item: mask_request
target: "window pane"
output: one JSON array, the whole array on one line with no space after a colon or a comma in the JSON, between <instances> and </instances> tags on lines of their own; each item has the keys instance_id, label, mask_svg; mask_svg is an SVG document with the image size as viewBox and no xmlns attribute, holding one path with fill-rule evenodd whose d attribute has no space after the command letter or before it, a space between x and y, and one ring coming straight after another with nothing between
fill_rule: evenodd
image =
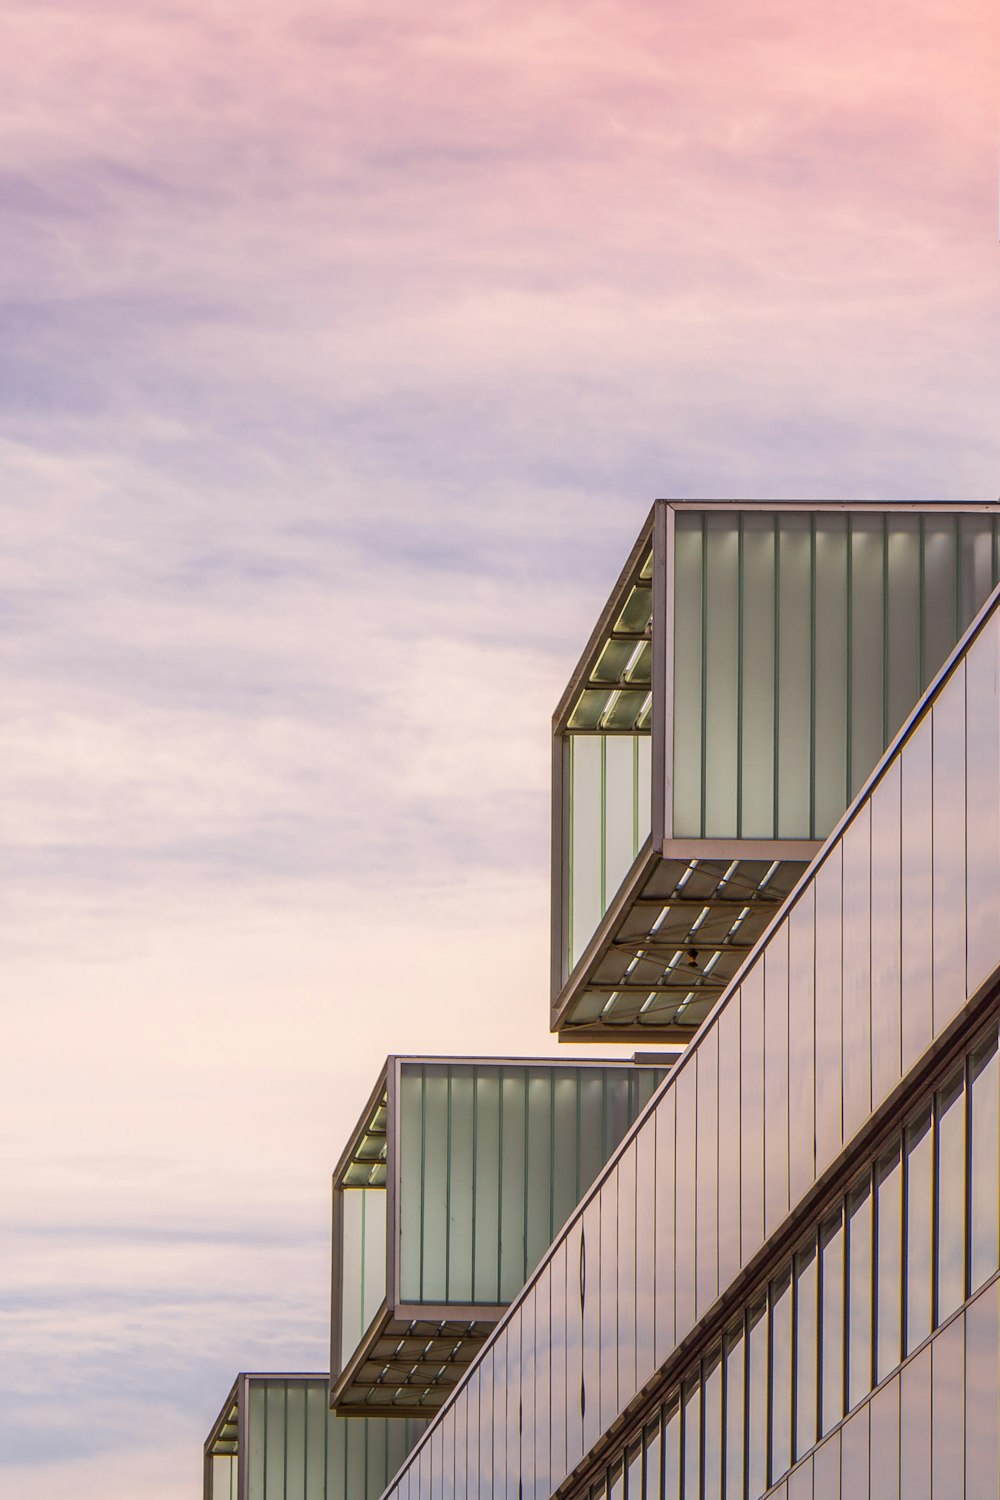
<instances>
[{"instance_id":1,"label":"window pane","mask_svg":"<svg viewBox=\"0 0 1000 1500\"><path fill-rule=\"evenodd\" d=\"M722 1421L722 1360L721 1349L717 1348L705 1359L703 1373L703 1500L721 1500L723 1475L722 1470L723 1440Z\"/></svg>"},{"instance_id":2,"label":"window pane","mask_svg":"<svg viewBox=\"0 0 1000 1500\"><path fill-rule=\"evenodd\" d=\"M844 1315L844 1239L842 1215L839 1211L821 1227L820 1241L822 1384L821 1394L822 1434L827 1433L844 1415L844 1362L843 1337Z\"/></svg>"},{"instance_id":3,"label":"window pane","mask_svg":"<svg viewBox=\"0 0 1000 1500\"><path fill-rule=\"evenodd\" d=\"M745 1427L745 1341L742 1325L730 1330L725 1340L725 1500L744 1500L745 1475L744 1431Z\"/></svg>"},{"instance_id":4,"label":"window pane","mask_svg":"<svg viewBox=\"0 0 1000 1500\"><path fill-rule=\"evenodd\" d=\"M678 1401L675 1395L667 1404L664 1411L662 1454L663 1492L665 1500L672 1500L680 1495L680 1422Z\"/></svg>"},{"instance_id":5,"label":"window pane","mask_svg":"<svg viewBox=\"0 0 1000 1500\"><path fill-rule=\"evenodd\" d=\"M877 1252L877 1319L876 1378L880 1381L901 1362L902 1242L902 1173L900 1148L898 1144L882 1157L876 1166Z\"/></svg>"},{"instance_id":6,"label":"window pane","mask_svg":"<svg viewBox=\"0 0 1000 1500\"><path fill-rule=\"evenodd\" d=\"M661 1420L658 1416L654 1421L646 1426L644 1437L644 1453L643 1500L659 1500L662 1494L661 1453Z\"/></svg>"},{"instance_id":7,"label":"window pane","mask_svg":"<svg viewBox=\"0 0 1000 1500\"><path fill-rule=\"evenodd\" d=\"M937 1289L936 1322L941 1322L961 1305L965 1297L965 1121L963 1072L958 1071L938 1093L936 1099L937 1121L937 1205Z\"/></svg>"},{"instance_id":8,"label":"window pane","mask_svg":"<svg viewBox=\"0 0 1000 1500\"><path fill-rule=\"evenodd\" d=\"M848 1334L848 1407L853 1408L872 1388L871 1354L872 1218L870 1181L866 1181L851 1193L848 1200L848 1285L849 1307Z\"/></svg>"},{"instance_id":9,"label":"window pane","mask_svg":"<svg viewBox=\"0 0 1000 1500\"><path fill-rule=\"evenodd\" d=\"M796 1408L795 1455L798 1459L813 1446L817 1437L818 1292L816 1241L795 1257L795 1344Z\"/></svg>"},{"instance_id":10,"label":"window pane","mask_svg":"<svg viewBox=\"0 0 1000 1500\"><path fill-rule=\"evenodd\" d=\"M792 1307L791 1272L787 1271L771 1284L771 1405L770 1410L771 1440L770 1482L775 1484L791 1465L791 1413Z\"/></svg>"},{"instance_id":11,"label":"window pane","mask_svg":"<svg viewBox=\"0 0 1000 1500\"><path fill-rule=\"evenodd\" d=\"M997 1039L995 1035L970 1058L971 1117L970 1290L975 1291L1000 1265L997 1201L1000 1166L998 1127L1000 1062L998 1062Z\"/></svg>"},{"instance_id":12,"label":"window pane","mask_svg":"<svg viewBox=\"0 0 1000 1500\"><path fill-rule=\"evenodd\" d=\"M766 1301L762 1301L750 1309L747 1319L748 1341L747 1468L748 1500L756 1500L767 1488L767 1407L768 1385L768 1323Z\"/></svg>"},{"instance_id":13,"label":"window pane","mask_svg":"<svg viewBox=\"0 0 1000 1500\"><path fill-rule=\"evenodd\" d=\"M701 1389L699 1380L693 1379L685 1383L683 1393L683 1500L699 1500L700 1488L700 1471Z\"/></svg>"},{"instance_id":14,"label":"window pane","mask_svg":"<svg viewBox=\"0 0 1000 1500\"><path fill-rule=\"evenodd\" d=\"M642 1442L638 1441L629 1447L626 1456L626 1500L641 1500L642 1492Z\"/></svg>"},{"instance_id":15,"label":"window pane","mask_svg":"<svg viewBox=\"0 0 1000 1500\"><path fill-rule=\"evenodd\" d=\"M906 1160L906 1353L912 1352L931 1331L932 1165L931 1117L929 1107L925 1114L907 1128L905 1140Z\"/></svg>"}]
</instances>

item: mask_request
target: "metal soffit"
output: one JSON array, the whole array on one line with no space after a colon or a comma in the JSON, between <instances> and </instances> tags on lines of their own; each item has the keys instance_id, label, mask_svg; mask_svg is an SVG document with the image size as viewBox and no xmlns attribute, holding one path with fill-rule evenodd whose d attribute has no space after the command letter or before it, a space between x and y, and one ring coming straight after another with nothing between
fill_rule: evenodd
<instances>
[{"instance_id":1,"label":"metal soffit","mask_svg":"<svg viewBox=\"0 0 1000 1500\"><path fill-rule=\"evenodd\" d=\"M406 1320L390 1317L385 1309L367 1339L364 1355L335 1401L338 1414L373 1415L418 1415L438 1409L477 1355L503 1309L498 1307L493 1317L470 1320Z\"/></svg>"},{"instance_id":2,"label":"metal soffit","mask_svg":"<svg viewBox=\"0 0 1000 1500\"><path fill-rule=\"evenodd\" d=\"M652 855L636 894L613 907L559 1000L560 1026L569 1041L584 1032L608 1038L615 1029L655 1029L659 1037L682 1041L692 1036L807 867L804 861L679 859Z\"/></svg>"}]
</instances>

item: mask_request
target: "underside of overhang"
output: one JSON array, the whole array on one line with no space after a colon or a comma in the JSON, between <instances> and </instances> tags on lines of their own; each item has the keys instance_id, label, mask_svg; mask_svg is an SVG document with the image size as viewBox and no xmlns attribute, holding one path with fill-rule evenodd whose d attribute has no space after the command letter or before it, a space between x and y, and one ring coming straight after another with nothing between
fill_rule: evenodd
<instances>
[{"instance_id":1,"label":"underside of overhang","mask_svg":"<svg viewBox=\"0 0 1000 1500\"><path fill-rule=\"evenodd\" d=\"M815 848L798 844L786 850L777 842L766 852L748 841L745 852L760 857L744 858L735 842L722 854L708 858L693 845L688 858L674 840L667 855L650 849L637 863L554 1004L552 1026L564 1042L639 1038L685 1043L703 1021L803 873Z\"/></svg>"},{"instance_id":2,"label":"underside of overhang","mask_svg":"<svg viewBox=\"0 0 1000 1500\"><path fill-rule=\"evenodd\" d=\"M505 1309L505 1305L457 1309L476 1316L438 1319L424 1314L439 1310L410 1305L391 1311L384 1303L351 1362L330 1390L330 1406L341 1416L390 1415L420 1417L436 1411L464 1374Z\"/></svg>"}]
</instances>

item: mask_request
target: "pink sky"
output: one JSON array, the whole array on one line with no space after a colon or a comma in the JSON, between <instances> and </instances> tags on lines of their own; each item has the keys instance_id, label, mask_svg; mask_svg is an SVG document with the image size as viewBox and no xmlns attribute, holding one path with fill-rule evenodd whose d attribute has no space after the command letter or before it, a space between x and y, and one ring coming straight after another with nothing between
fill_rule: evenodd
<instances>
[{"instance_id":1,"label":"pink sky","mask_svg":"<svg viewBox=\"0 0 1000 1500\"><path fill-rule=\"evenodd\" d=\"M438 4L429 19L411 5L9 0L0 23L0 278L0 492L3 496L5 1042L0 1076L5 1204L0 1490L38 1500L197 1495L201 1443L237 1369L325 1365L329 1171L387 1050L547 1051L548 715L653 496L751 494L994 499L1000 492L997 5L887 4Z\"/></svg>"}]
</instances>

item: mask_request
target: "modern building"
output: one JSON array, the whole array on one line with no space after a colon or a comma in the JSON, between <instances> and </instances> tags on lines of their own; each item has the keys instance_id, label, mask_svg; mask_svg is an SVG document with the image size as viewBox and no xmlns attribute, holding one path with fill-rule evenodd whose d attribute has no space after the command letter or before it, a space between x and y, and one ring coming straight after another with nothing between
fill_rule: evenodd
<instances>
[{"instance_id":1,"label":"modern building","mask_svg":"<svg viewBox=\"0 0 1000 1500\"><path fill-rule=\"evenodd\" d=\"M657 503L554 717L553 1027L563 1036L688 1044L567 1216L506 1306L465 1362L384 1493L393 1500L852 1500L996 1500L1000 1486L1000 678L999 507ZM398 1202L431 1192L447 1199L454 1161L438 1125L438 1149L399 1157ZM419 1239L434 1278L448 1260L439 1225ZM276 1483L250 1493L278 1500L313 1492ZM365 1160L362 1128L337 1171ZM502 1256L504 1205L488 1238Z\"/></svg>"}]
</instances>

